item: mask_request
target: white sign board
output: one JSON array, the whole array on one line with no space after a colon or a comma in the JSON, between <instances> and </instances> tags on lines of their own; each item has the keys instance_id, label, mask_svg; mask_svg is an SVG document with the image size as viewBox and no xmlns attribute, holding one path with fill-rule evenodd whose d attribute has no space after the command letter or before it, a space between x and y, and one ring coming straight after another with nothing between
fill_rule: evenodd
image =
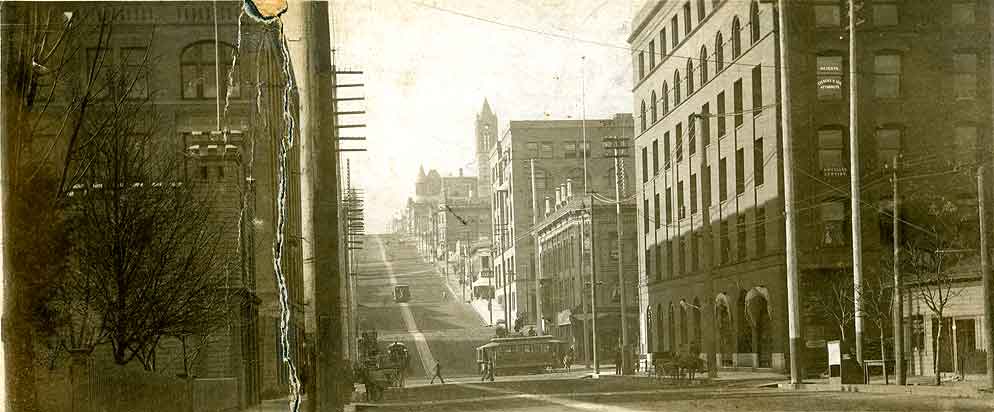
<instances>
[{"instance_id":1,"label":"white sign board","mask_svg":"<svg viewBox=\"0 0 994 412\"><path fill-rule=\"evenodd\" d=\"M841 365L841 360L840 341L832 341L827 343L828 357L828 361L829 365Z\"/></svg>"}]
</instances>

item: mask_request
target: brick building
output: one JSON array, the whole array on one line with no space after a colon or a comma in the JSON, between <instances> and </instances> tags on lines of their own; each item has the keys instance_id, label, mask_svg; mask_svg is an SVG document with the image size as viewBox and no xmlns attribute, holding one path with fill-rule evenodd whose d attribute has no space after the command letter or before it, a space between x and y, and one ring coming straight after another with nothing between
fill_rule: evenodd
<instances>
[{"instance_id":1,"label":"brick building","mask_svg":"<svg viewBox=\"0 0 994 412\"><path fill-rule=\"evenodd\" d=\"M492 187L493 259L497 303L504 312L512 327L515 321L533 325L537 318L536 314L534 244L531 234L533 219L531 160L534 159L534 183L537 199L543 199L568 180L574 181L574 190L583 191L584 173L584 128L586 137L586 168L590 191L614 195L614 159L607 156L613 153L608 147L616 143L604 138L610 137L623 138L630 137L632 122L630 114L617 114L612 119L573 120L511 121L508 128L490 151L489 160ZM627 188L632 186L631 173L624 173Z\"/></svg>"},{"instance_id":2,"label":"brick building","mask_svg":"<svg viewBox=\"0 0 994 412\"><path fill-rule=\"evenodd\" d=\"M798 253L803 307L824 277L852 277L850 190L848 41L845 5L836 1L791 2L786 18L791 30L786 57L778 55L775 2L691 1L649 1L636 16L631 37L639 181L640 306L643 352L674 351L695 348L721 367L785 368L787 356L786 285L783 214L783 170L779 117L791 116L798 223ZM969 157L990 140L990 21L987 1L916 2L880 1L864 6L864 23L857 27L859 165L863 196L862 232L865 272L872 272L881 255L890 253L888 166L896 155L920 158L923 153L940 153L954 164L956 155ZM810 353L824 353L824 340L836 338L831 327L814 321L809 307L805 309L802 336ZM792 109L786 114L779 104L779 76L790 76ZM789 61L790 73L778 70L783 59ZM965 211L976 207L960 201Z\"/></svg>"},{"instance_id":3,"label":"brick building","mask_svg":"<svg viewBox=\"0 0 994 412\"><path fill-rule=\"evenodd\" d=\"M216 185L220 209L217 224L224 224L230 272L230 288L244 300L238 317L214 337L200 355L193 370L197 377L235 379L239 406L256 404L264 395L284 396L289 378L279 354L279 298L273 267L273 246L277 229L278 155L286 130L283 108L285 81L279 31L241 14L243 2L227 1L213 3L192 2L56 3L45 6L57 13L72 12L73 19L91 19L101 12L109 12L113 31L100 47L105 53L96 54L97 40L92 19L73 40L79 49L75 59L66 64L71 74L57 82L43 76L39 83L44 91L54 90L54 98L37 136L39 145L56 136L57 118L93 63L93 56L102 55L105 66L129 74L139 73L127 98L150 98L158 124L155 132L167 150L161 156L185 156L198 178ZM289 301L294 312L290 326L291 356L298 358L304 341L300 195L299 173L288 173L283 268L288 283ZM98 77L95 84L103 95L121 97L123 87L108 75ZM287 148L287 169L299 171L299 147L294 145ZM174 351L175 345L163 342L161 360ZM298 116L296 94L292 93L293 117ZM139 62L147 52L150 64L143 67Z\"/></svg>"}]
</instances>

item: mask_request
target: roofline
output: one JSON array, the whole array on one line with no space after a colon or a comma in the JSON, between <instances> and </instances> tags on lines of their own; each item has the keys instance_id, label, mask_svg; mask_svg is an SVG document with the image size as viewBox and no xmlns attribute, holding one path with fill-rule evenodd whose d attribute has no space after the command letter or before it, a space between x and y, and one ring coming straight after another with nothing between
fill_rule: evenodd
<instances>
[{"instance_id":1,"label":"roofline","mask_svg":"<svg viewBox=\"0 0 994 412\"><path fill-rule=\"evenodd\" d=\"M635 20L637 24L630 35L627 39L627 43L631 44L638 35L642 33L642 31L668 0L651 0L650 3L645 4L636 15ZM654 1L655 5L650 6ZM646 10L650 10L647 13Z\"/></svg>"}]
</instances>

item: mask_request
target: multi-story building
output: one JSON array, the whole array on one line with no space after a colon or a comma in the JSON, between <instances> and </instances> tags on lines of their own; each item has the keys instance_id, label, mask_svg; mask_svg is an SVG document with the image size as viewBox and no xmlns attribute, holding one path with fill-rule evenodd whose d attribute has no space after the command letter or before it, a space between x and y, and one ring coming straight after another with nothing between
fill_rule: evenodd
<instances>
[{"instance_id":1,"label":"multi-story building","mask_svg":"<svg viewBox=\"0 0 994 412\"><path fill-rule=\"evenodd\" d=\"M629 41L632 46L638 178L641 343L643 352L689 350L704 353L718 366L785 369L787 356L786 285L781 117L791 117L798 232L797 247L802 290L803 339L810 352L824 354L824 340L837 338L834 328L815 321L809 298L828 277L852 277L849 121L849 58L846 9L840 1L789 2L786 18L791 29L785 57L778 54L777 10L773 1L649 1L636 16ZM972 152L991 135L988 1L942 2L875 1L864 6L856 32L858 45L856 58L859 159L863 206L861 216L864 272L872 272L890 243L888 168L896 154L920 159L925 152L950 157ZM792 108L787 113L780 104L780 76L790 76ZM978 311L969 320L979 325Z\"/></svg>"},{"instance_id":2,"label":"multi-story building","mask_svg":"<svg viewBox=\"0 0 994 412\"><path fill-rule=\"evenodd\" d=\"M498 133L498 120L496 115L492 110L487 100L485 98L481 111L477 114L475 122L475 148L476 152L475 156L478 184L476 192L481 200L489 203L491 199L491 173L489 169L489 155L490 151L495 144Z\"/></svg>"},{"instance_id":3,"label":"multi-story building","mask_svg":"<svg viewBox=\"0 0 994 412\"><path fill-rule=\"evenodd\" d=\"M508 129L490 151L489 160L492 188L493 248L492 252L497 302L511 326L537 322L535 287L535 256L531 228L536 223L534 210L539 200L551 195L559 185L571 180L579 192L584 192L584 181L589 187L589 192L600 193L613 198L615 177L613 151L618 142L609 138L631 140L632 119L630 114L619 114L610 119L573 120L511 121ZM632 186L631 173L623 173L626 188ZM535 192L534 203L532 190L533 186Z\"/></svg>"},{"instance_id":4,"label":"multi-story building","mask_svg":"<svg viewBox=\"0 0 994 412\"><path fill-rule=\"evenodd\" d=\"M613 361L621 336L621 285L618 272L618 258L622 259L626 299L625 305L629 342L637 342L638 328L636 233L636 210L633 202L625 202L618 217L615 205L596 200L594 196L573 192L573 182L569 181L556 190L556 197L545 197L539 223L533 227L537 247L542 305L542 315L545 320L545 332L561 338L575 348L579 360L591 362L593 342L591 332L596 330L599 359ZM618 218L622 220L622 254L619 256L617 225ZM595 280L595 304L591 305L591 284ZM596 318L596 327L591 321Z\"/></svg>"},{"instance_id":5,"label":"multi-story building","mask_svg":"<svg viewBox=\"0 0 994 412\"><path fill-rule=\"evenodd\" d=\"M301 365L300 353L304 342L300 196L299 173L286 173L286 204L278 206L279 172L277 162L286 131L283 100L286 78L279 30L253 21L242 13L243 2L226 1L213 4L182 2L163 4L147 2L111 3L59 3L45 9L80 23L68 46L77 58L68 60L59 73L39 80L40 89L54 93L37 140L46 144L57 137L57 118L51 114L70 109L71 98L89 71L96 67L94 115L118 98L147 99L156 123L156 137L162 139L163 157L174 155L195 162L195 178L218 184L219 218L209 223L226 227L225 255L230 294L240 304L227 326L211 336L190 370L196 377L235 380L233 397L241 407L258 403L264 393L284 397L290 376L280 354L280 309L277 282L273 272L273 245L276 238L278 211L286 211L282 264L293 314L289 330L292 357ZM300 170L299 145L288 146L286 170ZM176 355L175 345L162 341L160 360ZM98 34L100 13L113 30ZM115 75L132 76L136 82L123 85Z\"/></svg>"}]
</instances>

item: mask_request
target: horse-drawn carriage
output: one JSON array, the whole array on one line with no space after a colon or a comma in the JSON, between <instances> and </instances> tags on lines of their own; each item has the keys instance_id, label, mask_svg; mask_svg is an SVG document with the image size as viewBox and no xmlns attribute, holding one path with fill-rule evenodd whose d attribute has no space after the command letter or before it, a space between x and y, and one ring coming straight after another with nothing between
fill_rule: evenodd
<instances>
[{"instance_id":1,"label":"horse-drawn carriage","mask_svg":"<svg viewBox=\"0 0 994 412\"><path fill-rule=\"evenodd\" d=\"M364 384L368 398L373 401L382 399L383 393L388 387L404 387L406 375L409 368L410 356L407 348L403 343L395 342L388 346L386 352L382 353L379 349L376 331L361 333L360 346L361 367L359 373L359 381Z\"/></svg>"}]
</instances>

